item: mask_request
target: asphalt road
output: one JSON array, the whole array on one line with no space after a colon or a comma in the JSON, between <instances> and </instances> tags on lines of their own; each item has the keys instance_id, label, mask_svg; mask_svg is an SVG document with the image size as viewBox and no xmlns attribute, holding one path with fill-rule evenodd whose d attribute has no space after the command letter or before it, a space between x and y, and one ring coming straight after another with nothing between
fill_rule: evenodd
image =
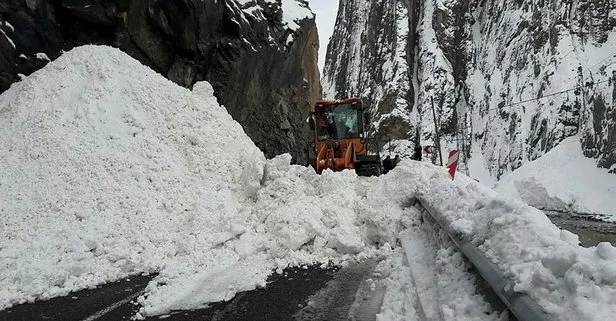
<instances>
[{"instance_id":1,"label":"asphalt road","mask_svg":"<svg viewBox=\"0 0 616 321\"><path fill-rule=\"evenodd\" d=\"M578 235L581 243L583 246L588 247L594 246L601 242L609 242L614 246L616 246L616 223L608 222L604 221L602 217L595 215L550 211L544 210L544 211L551 221L560 228L568 230Z\"/></svg>"},{"instance_id":2,"label":"asphalt road","mask_svg":"<svg viewBox=\"0 0 616 321\"><path fill-rule=\"evenodd\" d=\"M82 320L86 321L99 320L130 320L134 306L130 301L139 296L147 284L154 276L138 276L105 285L99 288L71 293L67 296L44 301L40 301L30 304L22 304L6 310L0 311L0 320L5 321L64 320Z\"/></svg>"},{"instance_id":3,"label":"asphalt road","mask_svg":"<svg viewBox=\"0 0 616 321\"><path fill-rule=\"evenodd\" d=\"M215 303L206 309L187 311L175 311L168 315L148 318L146 320L164 320L261 321L270 320L323 321L346 320L358 292L365 280L373 277L374 261L342 267L333 267L322 269L318 267L296 268L287 269L280 275L275 273L268 279L267 288L239 293L230 301ZM0 320L4 321L63 320L61 321L130 320L139 307L134 303L153 276L137 276L126 280L108 284L92 290L85 290L73 293L68 296L27 304L23 304L0 312ZM364 298L363 310L354 312L361 315L357 320L374 320L382 302L382 291L373 291L374 298Z\"/></svg>"}]
</instances>

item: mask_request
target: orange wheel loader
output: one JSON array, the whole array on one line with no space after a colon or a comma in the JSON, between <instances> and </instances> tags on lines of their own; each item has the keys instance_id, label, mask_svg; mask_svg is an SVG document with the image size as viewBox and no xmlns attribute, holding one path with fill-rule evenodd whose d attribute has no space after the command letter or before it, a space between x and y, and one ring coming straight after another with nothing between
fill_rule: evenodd
<instances>
[{"instance_id":1,"label":"orange wheel loader","mask_svg":"<svg viewBox=\"0 0 616 321\"><path fill-rule=\"evenodd\" d=\"M314 108L308 121L314 140L308 147L308 163L320 174L325 168L334 171L340 171L346 169L354 169L359 176L379 176L382 172L382 165L378 151L379 147L376 139L367 137L367 128L369 124L369 113L363 107L361 98L349 98L340 100L322 100L315 103Z\"/></svg>"}]
</instances>

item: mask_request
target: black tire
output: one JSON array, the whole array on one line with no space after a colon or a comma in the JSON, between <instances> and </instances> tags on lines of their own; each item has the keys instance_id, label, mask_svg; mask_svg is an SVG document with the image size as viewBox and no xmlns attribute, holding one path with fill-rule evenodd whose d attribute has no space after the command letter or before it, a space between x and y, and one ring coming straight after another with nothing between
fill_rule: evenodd
<instances>
[{"instance_id":1,"label":"black tire","mask_svg":"<svg viewBox=\"0 0 616 321\"><path fill-rule=\"evenodd\" d=\"M356 174L359 176L380 176L382 172L382 169L380 163L376 162L364 162L360 163L356 163L355 166Z\"/></svg>"}]
</instances>

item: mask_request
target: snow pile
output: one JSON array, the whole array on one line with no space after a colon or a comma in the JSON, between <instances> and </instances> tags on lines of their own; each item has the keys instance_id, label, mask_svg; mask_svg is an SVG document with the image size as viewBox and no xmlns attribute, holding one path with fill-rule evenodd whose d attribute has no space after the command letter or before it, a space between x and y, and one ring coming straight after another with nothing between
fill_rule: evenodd
<instances>
[{"instance_id":1,"label":"snow pile","mask_svg":"<svg viewBox=\"0 0 616 321\"><path fill-rule=\"evenodd\" d=\"M192 92L173 84L124 54L111 48L87 46L71 51L44 69L12 87L0 97L0 211L4 223L0 227L0 260L3 273L0 283L0 307L37 298L48 298L123 277L132 273L152 271L162 268L167 259L199 249L204 251L242 233L240 204L248 196L253 196L259 186L265 158L212 95L213 89L206 83L198 84Z\"/></svg>"},{"instance_id":2,"label":"snow pile","mask_svg":"<svg viewBox=\"0 0 616 321\"><path fill-rule=\"evenodd\" d=\"M395 243L400 211L400 206L385 203L381 193L369 193L371 180L360 181L352 171L334 173L327 171L319 177L312 169L301 166L290 165L291 155L285 154L268 161L266 165L262 185L253 204L246 204L245 210L251 212L241 223L242 231L218 247L210 250L172 258L170 263L148 287L146 296L139 299L145 315L157 315L166 313L171 310L196 308L205 303L228 300L238 292L265 286L266 278L274 268L280 273L284 267L316 263L335 264L381 255L392 249L389 244ZM190 251L203 251L192 247Z\"/></svg>"},{"instance_id":3,"label":"snow pile","mask_svg":"<svg viewBox=\"0 0 616 321\"><path fill-rule=\"evenodd\" d=\"M290 156L284 155L267 162L242 129L216 101L208 83L197 83L192 92L170 82L121 52L107 47L85 46L72 50L21 82L15 84L0 97L0 214L3 220L0 230L0 308L35 299L45 299L111 281L136 273L157 271L161 274L148 286L146 296L140 298L144 314L161 314L173 309L197 307L204 303L228 299L237 292L262 286L273 269L301 263L340 261L374 255L380 246L395 241L397 217L389 217L380 194L368 195L370 179L360 183L353 171L319 176L307 168L290 165Z\"/></svg>"},{"instance_id":4,"label":"snow pile","mask_svg":"<svg viewBox=\"0 0 616 321\"><path fill-rule=\"evenodd\" d=\"M609 174L607 169L597 168L596 160L584 157L578 137L574 136L566 139L539 159L524 165L520 168L503 176L496 186L496 190L505 195L516 196L533 206L543 209L552 210L570 210L582 213L594 213L610 215L616 218L616 175Z\"/></svg>"}]
</instances>

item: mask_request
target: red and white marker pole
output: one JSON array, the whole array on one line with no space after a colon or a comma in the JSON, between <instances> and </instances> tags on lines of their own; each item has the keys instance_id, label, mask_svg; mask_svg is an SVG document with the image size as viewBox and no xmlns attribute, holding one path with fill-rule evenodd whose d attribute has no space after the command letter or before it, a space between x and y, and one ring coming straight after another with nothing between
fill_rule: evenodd
<instances>
[{"instance_id":1,"label":"red and white marker pole","mask_svg":"<svg viewBox=\"0 0 616 321\"><path fill-rule=\"evenodd\" d=\"M449 169L449 173L453 181L458 163L458 158L459 154L458 150L453 150L451 151L450 151L448 160L446 165Z\"/></svg>"}]
</instances>

